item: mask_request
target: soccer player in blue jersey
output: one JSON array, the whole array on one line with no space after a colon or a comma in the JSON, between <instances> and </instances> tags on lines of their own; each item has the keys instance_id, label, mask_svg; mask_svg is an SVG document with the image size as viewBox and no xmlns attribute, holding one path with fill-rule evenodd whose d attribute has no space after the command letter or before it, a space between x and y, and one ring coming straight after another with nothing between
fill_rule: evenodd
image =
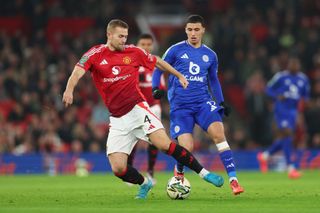
<instances>
[{"instance_id":1,"label":"soccer player in blue jersey","mask_svg":"<svg viewBox=\"0 0 320 213\"><path fill-rule=\"evenodd\" d=\"M308 100L310 88L308 77L300 71L300 63L299 59L295 57L291 57L289 60L287 70L279 72L271 79L267 86L266 91L267 95L274 101L274 117L277 128L275 142L265 151L261 153L258 153L257 158L262 172L268 172L268 158L273 154L280 150L284 152L285 157L288 168L288 177L292 179L299 178L301 174L295 167L291 157L293 147L292 143L294 135L294 131L296 126L296 119L298 112L298 104L301 99Z\"/></svg>"},{"instance_id":2,"label":"soccer player in blue jersey","mask_svg":"<svg viewBox=\"0 0 320 213\"><path fill-rule=\"evenodd\" d=\"M164 54L163 59L183 74L189 82L189 87L185 90L179 85L178 80L175 76L169 74L168 83L168 98L170 105L170 129L171 137L177 140L179 144L192 152L194 140L192 135L195 124L198 124L202 129L208 133L216 145L220 155L220 158L224 165L229 177L230 185L234 194L237 195L245 191L239 184L236 174L234 159L224 133L224 127L222 121L222 114L228 115L231 109L225 105L223 96L217 74L218 70L218 61L216 53L208 47L202 43L202 38L205 32L204 23L204 19L198 15L192 15L187 18L185 27L185 31L187 35L187 40L178 43L170 47ZM157 68L153 75L153 94L155 98L160 98L164 92L158 89L162 72ZM178 163L175 168L175 175L181 178L184 178L184 168L182 164Z\"/></svg>"}]
</instances>

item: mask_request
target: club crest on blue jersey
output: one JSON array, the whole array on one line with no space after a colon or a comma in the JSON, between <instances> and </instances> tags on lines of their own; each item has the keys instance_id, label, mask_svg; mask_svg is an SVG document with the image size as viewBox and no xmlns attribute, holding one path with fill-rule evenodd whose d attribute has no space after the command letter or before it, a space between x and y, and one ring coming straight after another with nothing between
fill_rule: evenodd
<instances>
[{"instance_id":1,"label":"club crest on blue jersey","mask_svg":"<svg viewBox=\"0 0 320 213\"><path fill-rule=\"evenodd\" d=\"M208 55L204 55L203 54L202 59L204 62L208 62L209 60L209 59Z\"/></svg>"},{"instance_id":2,"label":"club crest on blue jersey","mask_svg":"<svg viewBox=\"0 0 320 213\"><path fill-rule=\"evenodd\" d=\"M175 133L178 133L180 131L180 127L179 126L175 126L174 129Z\"/></svg>"}]
</instances>

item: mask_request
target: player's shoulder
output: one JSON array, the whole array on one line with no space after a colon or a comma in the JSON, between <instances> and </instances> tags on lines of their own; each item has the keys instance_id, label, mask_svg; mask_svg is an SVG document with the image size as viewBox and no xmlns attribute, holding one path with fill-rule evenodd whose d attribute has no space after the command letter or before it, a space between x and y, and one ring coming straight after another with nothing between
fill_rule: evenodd
<instances>
[{"instance_id":1,"label":"player's shoulder","mask_svg":"<svg viewBox=\"0 0 320 213\"><path fill-rule=\"evenodd\" d=\"M94 55L103 51L104 48L105 50L106 46L105 44L99 44L97 45L96 45L90 48L84 55L85 56L89 58L90 57Z\"/></svg>"},{"instance_id":2,"label":"player's shoulder","mask_svg":"<svg viewBox=\"0 0 320 213\"><path fill-rule=\"evenodd\" d=\"M162 58L166 58L167 56L172 57L174 57L178 51L181 51L185 46L186 48L186 41L182 41L180 42L179 42L170 46L165 52L162 57Z\"/></svg>"},{"instance_id":3,"label":"player's shoulder","mask_svg":"<svg viewBox=\"0 0 320 213\"><path fill-rule=\"evenodd\" d=\"M308 81L308 79L307 75L302 72L298 72L297 76L302 79L306 81Z\"/></svg>"},{"instance_id":4,"label":"player's shoulder","mask_svg":"<svg viewBox=\"0 0 320 213\"><path fill-rule=\"evenodd\" d=\"M145 53L143 54L148 55L148 52L141 48L136 46L133 44L127 44L129 45L125 45L125 47L124 51L130 52L134 52Z\"/></svg>"},{"instance_id":5,"label":"player's shoulder","mask_svg":"<svg viewBox=\"0 0 320 213\"><path fill-rule=\"evenodd\" d=\"M179 42L174 44L170 46L167 50L167 52L170 51L174 51L178 50L187 46L186 41L181 41Z\"/></svg>"},{"instance_id":6,"label":"player's shoulder","mask_svg":"<svg viewBox=\"0 0 320 213\"><path fill-rule=\"evenodd\" d=\"M203 50L209 53L210 54L211 54L216 57L217 57L217 55L215 51L206 45L204 44L202 44Z\"/></svg>"},{"instance_id":7,"label":"player's shoulder","mask_svg":"<svg viewBox=\"0 0 320 213\"><path fill-rule=\"evenodd\" d=\"M275 80L276 79L285 78L286 77L290 77L290 72L286 70L283 70L278 72L274 75Z\"/></svg>"}]
</instances>

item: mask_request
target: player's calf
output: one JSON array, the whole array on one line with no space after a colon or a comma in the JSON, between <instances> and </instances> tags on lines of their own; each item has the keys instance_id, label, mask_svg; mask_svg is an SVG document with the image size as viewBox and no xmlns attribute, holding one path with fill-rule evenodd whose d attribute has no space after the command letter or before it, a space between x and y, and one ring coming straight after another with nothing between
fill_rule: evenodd
<instances>
[{"instance_id":1,"label":"player's calf","mask_svg":"<svg viewBox=\"0 0 320 213\"><path fill-rule=\"evenodd\" d=\"M119 172L120 171L114 172L115 176L116 176L121 179L125 182L128 182L134 184L139 184L139 185L143 184L144 180L145 180L144 176L143 176L134 168L129 165L124 170Z\"/></svg>"}]
</instances>

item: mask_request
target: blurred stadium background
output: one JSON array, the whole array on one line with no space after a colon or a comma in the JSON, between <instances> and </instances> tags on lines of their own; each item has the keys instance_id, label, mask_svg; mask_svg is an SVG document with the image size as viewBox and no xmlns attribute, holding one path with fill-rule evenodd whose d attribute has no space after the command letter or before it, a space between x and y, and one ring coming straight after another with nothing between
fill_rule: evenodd
<instances>
[{"instance_id":1,"label":"blurred stadium background","mask_svg":"<svg viewBox=\"0 0 320 213\"><path fill-rule=\"evenodd\" d=\"M121 18L130 25L128 44L135 42L140 33L152 33L156 39L157 46L155 54L162 55L167 48L174 43L185 39L183 20L187 15L195 13L202 15L207 20L205 43L217 52L219 59L219 75L226 100L233 108L232 116L224 120L228 139L234 151L240 168L258 168L255 159L255 152L272 143L272 118L271 105L264 93L266 82L277 72L285 68L289 54L298 55L302 62L303 70L310 79L312 87L310 108L301 104L295 140L296 147L302 151L300 158L305 158L303 167L320 167L320 156L317 151L320 147L320 0L271 0L265 1L243 0L87 0L80 1L70 0L13 0L1 2L0 13L0 174L45 172L54 169L53 173L75 171L75 167L85 164L93 170L100 171L97 167L106 164L104 152L108 129L108 112L101 101L89 75L78 84L75 93L75 101L72 107L65 109L61 101L66 82L76 62L92 45L105 42L105 25L111 18ZM197 141L195 147L199 154L207 153L201 160L210 161L206 156L215 154L216 150L207 137L197 128L195 132ZM168 126L168 103L163 100L163 122ZM241 167L242 162L252 163L249 167ZM68 167L57 169L57 162ZM169 168L169 165L160 165L158 169ZM140 143L140 150L145 149L144 145ZM83 160L79 162L80 155Z\"/></svg>"}]
</instances>

